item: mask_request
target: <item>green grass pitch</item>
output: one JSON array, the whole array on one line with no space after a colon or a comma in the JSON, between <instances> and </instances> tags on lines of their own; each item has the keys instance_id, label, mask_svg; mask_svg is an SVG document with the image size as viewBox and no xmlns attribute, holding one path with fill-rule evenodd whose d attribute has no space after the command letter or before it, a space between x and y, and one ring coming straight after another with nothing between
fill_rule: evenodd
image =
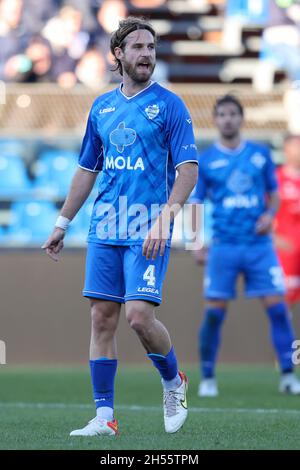
<instances>
[{"instance_id":1,"label":"green grass pitch","mask_svg":"<svg viewBox=\"0 0 300 470\"><path fill-rule=\"evenodd\" d=\"M150 365L131 367L120 364L118 372L116 386L116 416L119 421L120 435L112 438L108 436L91 438L69 437L69 433L72 429L84 426L94 415L94 408L91 398L91 389L87 367L46 368L17 368L6 365L0 367L0 449L64 449L131 450L135 449L152 450L257 449L300 449L300 396L283 396L278 393L278 373L272 365L263 367L251 366L220 366L218 372L220 394L219 398L201 399L197 397L198 375L196 366L182 368L189 376L189 390L188 401L190 409L188 418L184 426L178 433L171 435L166 434L163 429L162 396L161 386L158 375Z\"/></svg>"}]
</instances>

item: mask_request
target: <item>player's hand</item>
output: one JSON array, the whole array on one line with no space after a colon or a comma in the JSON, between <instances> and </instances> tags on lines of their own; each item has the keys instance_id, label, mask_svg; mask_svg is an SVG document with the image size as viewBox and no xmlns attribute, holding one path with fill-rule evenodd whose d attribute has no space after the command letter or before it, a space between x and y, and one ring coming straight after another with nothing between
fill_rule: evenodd
<instances>
[{"instance_id":1,"label":"player's hand","mask_svg":"<svg viewBox=\"0 0 300 470\"><path fill-rule=\"evenodd\" d=\"M166 244L169 238L170 234L170 217L167 216L165 217L161 214L156 221L149 231L145 240L143 244L143 254L147 260L151 259L155 260L159 251L160 256L164 255Z\"/></svg>"},{"instance_id":2,"label":"player's hand","mask_svg":"<svg viewBox=\"0 0 300 470\"><path fill-rule=\"evenodd\" d=\"M292 241L286 238L275 234L273 238L275 246L276 249L287 252L292 252L295 248L295 247Z\"/></svg>"},{"instance_id":3,"label":"player's hand","mask_svg":"<svg viewBox=\"0 0 300 470\"><path fill-rule=\"evenodd\" d=\"M258 219L256 223L256 233L259 234L266 234L271 232L273 224L273 215L268 212L263 213Z\"/></svg>"},{"instance_id":4,"label":"player's hand","mask_svg":"<svg viewBox=\"0 0 300 470\"><path fill-rule=\"evenodd\" d=\"M208 254L208 249L205 247L202 248L197 250L193 250L192 253L193 256L197 264L202 265L203 265L206 263Z\"/></svg>"},{"instance_id":5,"label":"player's hand","mask_svg":"<svg viewBox=\"0 0 300 470\"><path fill-rule=\"evenodd\" d=\"M58 261L58 254L62 249L64 245L63 240L65 235L65 231L63 229L56 227L45 243L43 244L41 248L45 250L47 254L52 260L57 261Z\"/></svg>"}]
</instances>

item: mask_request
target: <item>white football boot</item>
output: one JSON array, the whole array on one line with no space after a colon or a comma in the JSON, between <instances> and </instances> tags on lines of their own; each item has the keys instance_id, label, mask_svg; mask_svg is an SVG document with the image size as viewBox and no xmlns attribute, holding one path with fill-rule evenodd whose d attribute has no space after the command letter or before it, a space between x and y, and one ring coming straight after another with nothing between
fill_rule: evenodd
<instances>
[{"instance_id":1,"label":"white football boot","mask_svg":"<svg viewBox=\"0 0 300 470\"><path fill-rule=\"evenodd\" d=\"M187 396L188 382L187 378L183 372L179 371L179 375L182 381L181 385L177 388L173 390L164 390L163 395L164 417L165 431L168 433L175 433L181 428L185 421L187 417L188 412L187 407Z\"/></svg>"},{"instance_id":2,"label":"white football boot","mask_svg":"<svg viewBox=\"0 0 300 470\"><path fill-rule=\"evenodd\" d=\"M70 433L70 436L92 436L105 435L114 436L118 435L118 423L116 419L109 421L105 419L102 419L97 416L91 420L84 428L75 430Z\"/></svg>"},{"instance_id":3,"label":"white football boot","mask_svg":"<svg viewBox=\"0 0 300 470\"><path fill-rule=\"evenodd\" d=\"M204 379L200 382L198 390L198 396L201 397L214 397L218 396L218 391L217 382L215 378L207 378L209 379Z\"/></svg>"},{"instance_id":4,"label":"white football boot","mask_svg":"<svg viewBox=\"0 0 300 470\"><path fill-rule=\"evenodd\" d=\"M293 372L285 374L284 375L283 373L280 379L279 390L280 393L284 393L294 395L299 395L300 393L300 382L299 380Z\"/></svg>"}]
</instances>

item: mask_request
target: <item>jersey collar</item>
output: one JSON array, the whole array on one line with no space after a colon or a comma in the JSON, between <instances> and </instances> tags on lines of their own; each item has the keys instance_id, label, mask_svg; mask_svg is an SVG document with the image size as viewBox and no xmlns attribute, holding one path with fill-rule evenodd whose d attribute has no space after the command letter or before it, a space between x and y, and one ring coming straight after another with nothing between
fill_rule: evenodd
<instances>
[{"instance_id":1,"label":"jersey collar","mask_svg":"<svg viewBox=\"0 0 300 470\"><path fill-rule=\"evenodd\" d=\"M217 142L215 143L215 147L220 151L226 154L234 156L239 154L245 149L246 145L246 141L241 141L239 145L236 148L232 149L226 147L219 142Z\"/></svg>"},{"instance_id":2,"label":"jersey collar","mask_svg":"<svg viewBox=\"0 0 300 470\"><path fill-rule=\"evenodd\" d=\"M129 97L124 94L122 90L123 86L123 83L121 83L118 89L119 93L127 100L129 101L141 94L147 90L153 85L157 82L153 81L150 81L149 85L134 95Z\"/></svg>"}]
</instances>

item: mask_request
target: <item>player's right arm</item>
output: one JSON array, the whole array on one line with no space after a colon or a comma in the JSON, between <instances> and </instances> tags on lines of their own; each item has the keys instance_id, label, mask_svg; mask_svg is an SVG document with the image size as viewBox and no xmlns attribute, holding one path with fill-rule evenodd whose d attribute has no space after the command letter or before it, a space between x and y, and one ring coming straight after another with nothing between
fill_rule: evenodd
<instances>
[{"instance_id":1,"label":"player's right arm","mask_svg":"<svg viewBox=\"0 0 300 470\"><path fill-rule=\"evenodd\" d=\"M81 168L78 168L73 178L69 192L60 213L61 216L71 221L75 216L86 200L93 187L98 174ZM57 256L63 247L63 241L66 231L59 227L55 227L53 231L47 240L42 246L50 258L55 261L59 261Z\"/></svg>"},{"instance_id":2,"label":"player's right arm","mask_svg":"<svg viewBox=\"0 0 300 470\"><path fill-rule=\"evenodd\" d=\"M197 183L190 196L189 201L191 205L190 210L190 222L192 226L192 232L197 231L197 234L200 234L201 228L200 205L203 205L206 197L207 191L207 185L204 172L204 165L203 167L201 156L199 157L198 178ZM192 251L192 254L197 264L205 264L207 257L207 247L203 245L203 240L198 240L194 244Z\"/></svg>"}]
</instances>

